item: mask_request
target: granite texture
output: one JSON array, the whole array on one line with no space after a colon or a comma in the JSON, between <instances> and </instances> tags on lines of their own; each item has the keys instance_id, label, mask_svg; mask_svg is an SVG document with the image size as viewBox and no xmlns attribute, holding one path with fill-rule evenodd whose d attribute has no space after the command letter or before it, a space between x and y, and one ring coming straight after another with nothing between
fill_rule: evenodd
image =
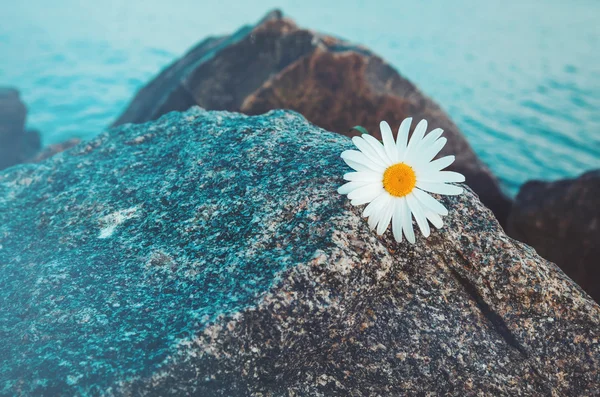
<instances>
[{"instance_id":1,"label":"granite texture","mask_svg":"<svg viewBox=\"0 0 600 397\"><path fill-rule=\"evenodd\" d=\"M25 161L36 153L41 148L41 141L38 131L26 131L25 124L27 110L20 98L19 93L16 89L5 87L0 87L0 170Z\"/></svg>"},{"instance_id":2,"label":"granite texture","mask_svg":"<svg viewBox=\"0 0 600 397\"><path fill-rule=\"evenodd\" d=\"M458 128L441 108L381 58L364 47L299 27L291 20L274 10L256 25L243 28L228 37L207 38L180 59L176 61L140 90L123 114L116 120L115 125L130 122L138 123L153 120L171 110L185 110L195 104L207 109L237 111L249 114L261 114L273 109L291 109L300 113L313 123L327 130L347 135L357 135L350 129L359 124L379 138L379 121L387 120L395 132L404 118L427 119L432 127L445 129L448 143L440 156L450 153L457 156L451 168L465 175L467 183L479 196L482 202L491 209L503 226L510 211L511 202L501 191L497 180L478 158Z\"/></svg>"},{"instance_id":3,"label":"granite texture","mask_svg":"<svg viewBox=\"0 0 600 397\"><path fill-rule=\"evenodd\" d=\"M46 146L36 154L36 155L29 159L29 162L37 163L45 160L51 157L56 154L73 147L81 143L81 139L77 138L73 138L66 141L59 143Z\"/></svg>"},{"instance_id":4,"label":"granite texture","mask_svg":"<svg viewBox=\"0 0 600 397\"><path fill-rule=\"evenodd\" d=\"M598 302L600 301L600 169L585 173L577 178L552 182L532 181L526 183L520 190L510 216L507 231L509 235L534 247L541 256L559 265L563 271L573 279Z\"/></svg>"},{"instance_id":5,"label":"granite texture","mask_svg":"<svg viewBox=\"0 0 600 397\"><path fill-rule=\"evenodd\" d=\"M348 168L338 155L353 145L347 137L317 128L293 111L276 111L254 117L194 108L184 113L170 113L151 123L118 127L38 164L12 167L0 175L0 395L188 395L209 396L532 395L594 395L600 382L600 307L556 266L538 256L533 249L506 236L492 214L469 188L462 196L440 198L450 211L443 228L413 245L395 242L389 230L382 238L369 231L359 209L335 192Z\"/></svg>"}]
</instances>

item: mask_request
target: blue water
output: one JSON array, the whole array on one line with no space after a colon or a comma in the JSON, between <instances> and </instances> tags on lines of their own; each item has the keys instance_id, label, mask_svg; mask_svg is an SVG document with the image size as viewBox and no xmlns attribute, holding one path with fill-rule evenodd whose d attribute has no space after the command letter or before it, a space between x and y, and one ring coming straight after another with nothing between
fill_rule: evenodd
<instances>
[{"instance_id":1,"label":"blue water","mask_svg":"<svg viewBox=\"0 0 600 397\"><path fill-rule=\"evenodd\" d=\"M169 2L161 0L82 1L78 0L0 0L2 19L0 26L0 85L18 86L29 109L28 126L41 130L45 144L56 143L72 137L90 138L101 131L117 117L137 90L174 59L208 35L227 34L247 23L254 23L268 10L279 6L302 26L336 35L367 46L382 56L446 109L468 138L477 153L492 169L509 193L514 194L523 182L530 179L550 180L576 176L586 170L600 167L600 2L593 0L528 0L522 1L476 0L384 1L262 0L250 2L181 0Z\"/></svg>"}]
</instances>

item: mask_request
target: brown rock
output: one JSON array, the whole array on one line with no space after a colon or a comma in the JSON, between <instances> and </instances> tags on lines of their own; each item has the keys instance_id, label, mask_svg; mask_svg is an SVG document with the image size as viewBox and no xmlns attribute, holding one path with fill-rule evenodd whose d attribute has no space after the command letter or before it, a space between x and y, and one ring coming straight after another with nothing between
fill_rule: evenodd
<instances>
[{"instance_id":1,"label":"brown rock","mask_svg":"<svg viewBox=\"0 0 600 397\"><path fill-rule=\"evenodd\" d=\"M25 131L25 122L27 110L20 98L17 90L10 88L0 87L0 170L22 162L39 150L41 143L38 131Z\"/></svg>"},{"instance_id":2,"label":"brown rock","mask_svg":"<svg viewBox=\"0 0 600 397\"><path fill-rule=\"evenodd\" d=\"M25 131L25 125L27 110L20 98L19 93L16 89L0 87L0 170L21 163L37 163L74 146L80 142L79 138L74 138L62 143L50 145L40 151L41 145L41 138L38 131Z\"/></svg>"},{"instance_id":3,"label":"brown rock","mask_svg":"<svg viewBox=\"0 0 600 397\"><path fill-rule=\"evenodd\" d=\"M49 145L45 147L30 160L31 162L35 163L43 161L51 157L56 154L71 148L79 144L82 141L78 138L74 138L67 141L61 143Z\"/></svg>"},{"instance_id":4,"label":"brown rock","mask_svg":"<svg viewBox=\"0 0 600 397\"><path fill-rule=\"evenodd\" d=\"M450 168L464 174L469 184L503 224L510 210L511 202L501 191L497 181L490 171L477 157L457 127L439 107L383 60L365 48L325 35L300 28L276 11L269 14L257 26L243 28L231 36L207 39L165 70L138 93L128 108L114 124L147 122L173 110L184 110L195 104L207 109L237 111L256 115L277 108L292 109L302 114L312 122L326 129L346 135L357 134L349 131L354 125L362 125L375 136L379 136L378 125L381 120L386 120L396 129L404 117L426 118L431 126L443 128L449 141L440 155L455 154L457 159Z\"/></svg>"},{"instance_id":5,"label":"brown rock","mask_svg":"<svg viewBox=\"0 0 600 397\"><path fill-rule=\"evenodd\" d=\"M514 205L508 221L508 233L513 237L533 246L540 255L560 266L564 272L574 280L596 300L600 302L600 170L584 173L579 178L552 182L531 181L522 186Z\"/></svg>"}]
</instances>

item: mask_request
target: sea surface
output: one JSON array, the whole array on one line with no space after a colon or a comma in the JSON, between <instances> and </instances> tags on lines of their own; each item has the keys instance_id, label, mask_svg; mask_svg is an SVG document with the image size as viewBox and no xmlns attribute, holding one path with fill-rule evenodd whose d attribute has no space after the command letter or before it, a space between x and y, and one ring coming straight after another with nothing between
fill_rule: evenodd
<instances>
[{"instance_id":1,"label":"sea surface","mask_svg":"<svg viewBox=\"0 0 600 397\"><path fill-rule=\"evenodd\" d=\"M387 60L444 108L465 134L477 153L499 178L508 193L515 194L522 183L531 179L552 180L576 176L586 170L600 167L600 2L596 0L543 0L367 1L279 0L238 1L90 0L0 0L0 84L18 87L29 109L28 126L42 131L44 144L57 143L73 137L91 138L107 127L124 109L137 90L162 69L205 37L231 33L243 25L257 22L269 9L280 8L302 26L335 35L367 46Z\"/></svg>"}]
</instances>

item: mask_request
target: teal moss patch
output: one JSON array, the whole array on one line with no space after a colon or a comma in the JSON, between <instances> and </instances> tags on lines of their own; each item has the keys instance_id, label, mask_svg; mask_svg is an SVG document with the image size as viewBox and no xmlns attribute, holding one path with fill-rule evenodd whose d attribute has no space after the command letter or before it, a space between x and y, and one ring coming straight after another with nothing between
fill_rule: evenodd
<instances>
[{"instance_id":1,"label":"teal moss patch","mask_svg":"<svg viewBox=\"0 0 600 397\"><path fill-rule=\"evenodd\" d=\"M0 175L0 393L94 393L128 377L150 375L175 348L178 341L198 333L219 315L235 313L253 304L278 281L277 274L297 264L309 261L316 249L330 244L331 226L328 220L341 212L342 198L335 192L346 169L338 154L352 145L348 139L316 128L294 112L277 111L253 118L224 112L206 112L197 108L184 113L171 113L152 123L121 126L38 165L13 167Z\"/></svg>"}]
</instances>

